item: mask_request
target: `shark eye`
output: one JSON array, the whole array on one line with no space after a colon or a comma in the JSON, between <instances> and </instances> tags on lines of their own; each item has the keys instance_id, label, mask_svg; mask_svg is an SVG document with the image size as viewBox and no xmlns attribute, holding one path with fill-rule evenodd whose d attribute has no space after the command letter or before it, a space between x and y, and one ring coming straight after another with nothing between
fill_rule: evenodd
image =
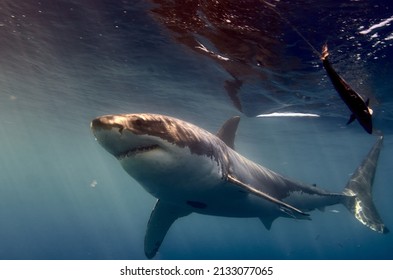
<instances>
[{"instance_id":1,"label":"shark eye","mask_svg":"<svg viewBox=\"0 0 393 280\"><path fill-rule=\"evenodd\" d=\"M144 121L140 118L139 118L135 120L134 123L135 126L139 127L143 126Z\"/></svg>"}]
</instances>

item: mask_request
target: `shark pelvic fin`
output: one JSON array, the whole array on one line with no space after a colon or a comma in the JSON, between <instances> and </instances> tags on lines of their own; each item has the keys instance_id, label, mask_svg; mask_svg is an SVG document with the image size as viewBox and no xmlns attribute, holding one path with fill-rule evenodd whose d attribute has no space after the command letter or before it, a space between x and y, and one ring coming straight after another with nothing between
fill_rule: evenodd
<instances>
[{"instance_id":1,"label":"shark pelvic fin","mask_svg":"<svg viewBox=\"0 0 393 280\"><path fill-rule=\"evenodd\" d=\"M228 182L241 187L243 191L244 190L256 196L267 200L278 205L280 209L281 210L286 212L284 213L290 213L290 217L291 216L302 219L306 219L308 218L304 218L309 216L310 215L306 213L297 208L278 199L273 197L270 195L254 188L251 186L242 182L236 178L229 174L228 173L227 178Z\"/></svg>"},{"instance_id":2,"label":"shark pelvic fin","mask_svg":"<svg viewBox=\"0 0 393 280\"><path fill-rule=\"evenodd\" d=\"M275 217L269 216L265 217L259 217L260 220L264 225L267 230L270 230L273 222L275 219Z\"/></svg>"},{"instance_id":3,"label":"shark pelvic fin","mask_svg":"<svg viewBox=\"0 0 393 280\"><path fill-rule=\"evenodd\" d=\"M219 130L216 135L219 138L228 146L233 149L234 149L234 144L236 133L237 128L240 121L240 117L238 116L234 116L226 121Z\"/></svg>"},{"instance_id":4,"label":"shark pelvic fin","mask_svg":"<svg viewBox=\"0 0 393 280\"><path fill-rule=\"evenodd\" d=\"M152 212L149 220L145 237L144 248L146 257L150 259L155 256L165 236L171 225L179 218L190 214L191 212L183 208L178 207L158 200L153 211Z\"/></svg>"}]
</instances>

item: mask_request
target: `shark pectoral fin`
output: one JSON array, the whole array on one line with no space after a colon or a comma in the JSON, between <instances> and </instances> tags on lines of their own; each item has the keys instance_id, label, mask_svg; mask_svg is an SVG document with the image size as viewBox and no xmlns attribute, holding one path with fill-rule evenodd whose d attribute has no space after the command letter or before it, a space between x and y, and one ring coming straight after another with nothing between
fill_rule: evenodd
<instances>
[{"instance_id":1,"label":"shark pectoral fin","mask_svg":"<svg viewBox=\"0 0 393 280\"><path fill-rule=\"evenodd\" d=\"M279 210L283 212L286 216L294 219L309 220L311 220L310 216L307 214L303 212L301 213L297 212L292 209L286 208L288 207L279 206ZM299 215L300 214L302 215Z\"/></svg>"},{"instance_id":2,"label":"shark pectoral fin","mask_svg":"<svg viewBox=\"0 0 393 280\"><path fill-rule=\"evenodd\" d=\"M242 182L231 175L228 174L227 177L228 182L229 182L236 185L241 187L244 190L256 196L260 197L278 205L280 209L285 211L285 213L291 213L291 216L295 217L302 216L303 218L308 216L310 215L306 213L278 199L273 197L268 194L256 189L249 185Z\"/></svg>"},{"instance_id":3,"label":"shark pectoral fin","mask_svg":"<svg viewBox=\"0 0 393 280\"><path fill-rule=\"evenodd\" d=\"M158 200L153 211L152 212L149 220L145 237L144 246L146 258L152 259L156 254L166 234L173 222L179 218L187 215L191 213L191 212L185 209Z\"/></svg>"},{"instance_id":4,"label":"shark pectoral fin","mask_svg":"<svg viewBox=\"0 0 393 280\"><path fill-rule=\"evenodd\" d=\"M357 117L353 114L351 114L350 118L346 124L348 125L353 122L356 118Z\"/></svg>"},{"instance_id":5,"label":"shark pectoral fin","mask_svg":"<svg viewBox=\"0 0 393 280\"><path fill-rule=\"evenodd\" d=\"M240 120L240 116L234 116L225 122L217 133L216 136L222 140L226 145L233 149L234 149L234 142L236 134L236 131Z\"/></svg>"}]
</instances>

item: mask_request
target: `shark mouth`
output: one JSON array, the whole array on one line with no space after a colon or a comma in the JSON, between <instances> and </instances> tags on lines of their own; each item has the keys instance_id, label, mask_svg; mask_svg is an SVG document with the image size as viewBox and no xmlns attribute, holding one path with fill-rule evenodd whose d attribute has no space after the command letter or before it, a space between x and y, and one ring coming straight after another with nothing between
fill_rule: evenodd
<instances>
[{"instance_id":1,"label":"shark mouth","mask_svg":"<svg viewBox=\"0 0 393 280\"><path fill-rule=\"evenodd\" d=\"M119 160L123 160L122 159L136 156L138 154L145 153L159 148L159 145L155 144L147 146L140 146L127 151L118 155L117 157Z\"/></svg>"}]
</instances>

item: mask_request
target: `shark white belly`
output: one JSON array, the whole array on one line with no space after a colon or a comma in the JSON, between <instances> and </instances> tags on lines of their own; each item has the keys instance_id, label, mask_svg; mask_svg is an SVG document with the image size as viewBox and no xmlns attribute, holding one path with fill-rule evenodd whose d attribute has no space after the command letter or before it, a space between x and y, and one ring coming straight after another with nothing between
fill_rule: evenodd
<instances>
[{"instance_id":1,"label":"shark white belly","mask_svg":"<svg viewBox=\"0 0 393 280\"><path fill-rule=\"evenodd\" d=\"M193 212L210 215L233 217L258 217L269 230L275 218L282 217L301 219L309 219L307 212L339 203L344 204L361 223L378 232L384 233L388 232L373 204L371 195L372 183L383 138L379 138L364 162L358 168L342 193L332 193L320 188L294 181L278 174L243 157L233 149L235 134L239 121L238 116L228 120L216 135L210 133L189 123L167 116L151 114L127 114L125 115L108 115L92 120L91 127L96 138L101 145L118 159L126 172L136 180L150 193L158 199L149 221L145 239L145 253L148 258L154 257L169 228L175 220Z\"/></svg>"}]
</instances>

